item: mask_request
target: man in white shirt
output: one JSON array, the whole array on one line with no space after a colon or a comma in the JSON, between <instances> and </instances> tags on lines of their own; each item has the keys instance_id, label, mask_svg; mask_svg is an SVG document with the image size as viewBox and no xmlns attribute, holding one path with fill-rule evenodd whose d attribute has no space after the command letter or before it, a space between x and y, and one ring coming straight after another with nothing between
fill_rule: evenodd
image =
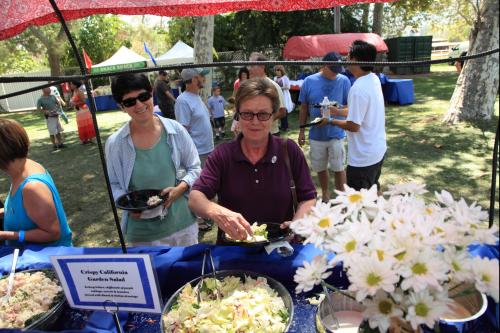
<instances>
[{"instance_id":1,"label":"man in white shirt","mask_svg":"<svg viewBox=\"0 0 500 333\"><path fill-rule=\"evenodd\" d=\"M348 108L341 109L331 108L331 114L347 116L346 120L332 119L331 124L339 126L347 131L348 148L347 185L357 190L363 188L368 189L375 183L380 191L379 179L383 162L387 149L385 129L385 111L383 94L379 78L372 72L373 66L348 65L348 70L357 78L349 91L348 100ZM371 62L376 60L376 48L371 44L357 39L352 45L347 61Z\"/></svg>"},{"instance_id":2,"label":"man in white shirt","mask_svg":"<svg viewBox=\"0 0 500 333\"><path fill-rule=\"evenodd\" d=\"M251 65L248 67L250 75L250 78L264 78L268 79L271 84L276 88L279 98L280 102L280 106L279 111L273 114L273 123L271 129L271 134L278 136L280 135L279 124L279 119L283 118L286 114L286 110L283 93L281 87L273 80L267 77L265 70L265 65ZM266 56L262 54L257 52L252 52L249 58L249 61L266 61L268 60Z\"/></svg>"}]
</instances>

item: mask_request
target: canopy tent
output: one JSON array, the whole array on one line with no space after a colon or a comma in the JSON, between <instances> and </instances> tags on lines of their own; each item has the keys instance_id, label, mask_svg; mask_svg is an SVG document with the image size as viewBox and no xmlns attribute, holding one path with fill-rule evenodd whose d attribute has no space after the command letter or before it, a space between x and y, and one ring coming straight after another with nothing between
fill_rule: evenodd
<instances>
[{"instance_id":1,"label":"canopy tent","mask_svg":"<svg viewBox=\"0 0 500 333\"><path fill-rule=\"evenodd\" d=\"M111 2L107 0L57 0L57 5L65 20L72 20L96 14L109 14L142 15L148 14L171 17L180 16L202 16L247 10L274 11L278 12L287 11L318 9L360 3L390 2L395 0L316 0L312 1L294 0L170 0L150 0L146 2L142 0L118 0ZM0 40L8 38L20 33L31 25L41 25L60 22L51 4L51 0L17 0L3 2L3 9L0 15Z\"/></svg>"},{"instance_id":2,"label":"canopy tent","mask_svg":"<svg viewBox=\"0 0 500 333\"><path fill-rule=\"evenodd\" d=\"M190 46L179 40L172 48L162 55L155 59L158 65L169 65L187 63L194 63L194 49Z\"/></svg>"},{"instance_id":3,"label":"canopy tent","mask_svg":"<svg viewBox=\"0 0 500 333\"><path fill-rule=\"evenodd\" d=\"M146 67L147 59L138 54L124 46L121 46L115 54L105 61L95 65L92 65L91 72L93 74L101 73L106 72L114 72L129 69L143 68Z\"/></svg>"},{"instance_id":4,"label":"canopy tent","mask_svg":"<svg viewBox=\"0 0 500 333\"><path fill-rule=\"evenodd\" d=\"M310 36L294 36L288 39L283 50L283 58L289 60L304 60L313 58L322 57L327 53L333 51L340 53L342 55L347 55L349 51L350 46L354 40L362 40L370 43L374 45L379 53L384 52L388 52L387 46L382 38L378 35L374 33L343 33L341 34L309 35Z\"/></svg>"}]
</instances>

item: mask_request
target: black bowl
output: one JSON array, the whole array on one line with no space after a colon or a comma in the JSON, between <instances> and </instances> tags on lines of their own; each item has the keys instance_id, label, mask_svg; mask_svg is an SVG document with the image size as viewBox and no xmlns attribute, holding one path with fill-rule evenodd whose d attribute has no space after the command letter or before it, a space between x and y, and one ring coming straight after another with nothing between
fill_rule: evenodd
<instances>
[{"instance_id":1,"label":"black bowl","mask_svg":"<svg viewBox=\"0 0 500 333\"><path fill-rule=\"evenodd\" d=\"M30 318L25 322L26 326L21 330L51 330L56 323L60 317L65 307L66 303L63 290L55 297L48 311L37 315ZM42 271L52 279L58 280L56 273L51 269L32 269L16 272L17 273L35 273L39 271ZM8 277L8 276L1 277L0 279Z\"/></svg>"},{"instance_id":2,"label":"black bowl","mask_svg":"<svg viewBox=\"0 0 500 333\"><path fill-rule=\"evenodd\" d=\"M289 292L280 282L268 276L259 273L241 270L225 270L216 272L216 277L219 279L229 276L233 276L241 278L243 281L248 276L254 279L261 277L266 278L269 285L272 289L274 289L283 300L289 314L288 320L284 332L287 332L293 322L294 308L293 301ZM170 311L172 307L177 303L177 299L183 288L188 284L194 287L201 278L201 276L189 282L174 293L166 303L162 312L162 317ZM163 324L163 320L161 317L161 333L165 332ZM205 278L212 278L212 274L210 273L203 276Z\"/></svg>"},{"instance_id":3,"label":"black bowl","mask_svg":"<svg viewBox=\"0 0 500 333\"><path fill-rule=\"evenodd\" d=\"M142 190L133 191L120 196L116 201L116 207L125 210L135 212L140 212L158 207L158 206L163 204L168 196L160 196L162 190L154 189L144 189ZM161 201L153 205L148 205L147 202L149 198L156 195L160 197Z\"/></svg>"},{"instance_id":4,"label":"black bowl","mask_svg":"<svg viewBox=\"0 0 500 333\"><path fill-rule=\"evenodd\" d=\"M283 229L280 228L280 223L269 222L257 223L260 224L267 224L268 240L264 241L254 242L240 241L236 241L232 239L227 237L225 232L223 238L223 245L235 246L250 247L260 247L269 245L270 243L283 240L291 234L291 230L289 228Z\"/></svg>"}]
</instances>

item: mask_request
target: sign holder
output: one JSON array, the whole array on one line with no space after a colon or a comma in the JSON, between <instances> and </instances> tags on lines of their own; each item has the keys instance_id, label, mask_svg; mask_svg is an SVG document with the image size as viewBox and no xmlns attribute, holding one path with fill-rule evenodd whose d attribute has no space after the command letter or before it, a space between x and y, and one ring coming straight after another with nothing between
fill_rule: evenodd
<instances>
[{"instance_id":1,"label":"sign holder","mask_svg":"<svg viewBox=\"0 0 500 333\"><path fill-rule=\"evenodd\" d=\"M118 304L110 300L108 300L104 302L103 306L105 311L110 314L112 315L114 323L118 333L123 333L123 329L122 328L117 314L119 310L119 308Z\"/></svg>"}]
</instances>

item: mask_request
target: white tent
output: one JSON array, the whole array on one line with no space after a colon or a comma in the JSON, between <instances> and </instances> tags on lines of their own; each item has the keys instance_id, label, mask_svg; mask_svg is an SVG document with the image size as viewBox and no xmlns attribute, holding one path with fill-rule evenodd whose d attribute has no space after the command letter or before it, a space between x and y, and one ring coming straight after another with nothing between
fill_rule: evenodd
<instances>
[{"instance_id":1,"label":"white tent","mask_svg":"<svg viewBox=\"0 0 500 333\"><path fill-rule=\"evenodd\" d=\"M158 65L167 65L187 63L194 63L194 49L188 45L181 41L178 41L172 48L162 55L155 59Z\"/></svg>"},{"instance_id":2,"label":"white tent","mask_svg":"<svg viewBox=\"0 0 500 333\"><path fill-rule=\"evenodd\" d=\"M92 65L91 72L92 74L106 72L112 72L127 69L143 68L146 67L147 59L138 54L124 46L121 46L115 54L105 61L95 65Z\"/></svg>"}]
</instances>

